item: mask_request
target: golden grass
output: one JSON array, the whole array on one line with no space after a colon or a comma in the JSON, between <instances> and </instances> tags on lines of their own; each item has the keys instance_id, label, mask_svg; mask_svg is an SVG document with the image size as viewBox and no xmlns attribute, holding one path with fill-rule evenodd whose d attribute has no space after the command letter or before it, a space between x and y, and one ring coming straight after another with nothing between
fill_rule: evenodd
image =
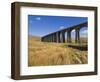
<instances>
[{"instance_id":1,"label":"golden grass","mask_svg":"<svg viewBox=\"0 0 100 82\"><path fill-rule=\"evenodd\" d=\"M29 44L28 51L29 49L28 56L28 66L40 66L55 65L59 65L74 64L83 64L87 63L87 51L82 51L75 49L67 47L67 43L57 43L45 42L41 42L38 37L38 39L37 39L33 37L29 37L29 39L28 46Z\"/></svg>"}]
</instances>

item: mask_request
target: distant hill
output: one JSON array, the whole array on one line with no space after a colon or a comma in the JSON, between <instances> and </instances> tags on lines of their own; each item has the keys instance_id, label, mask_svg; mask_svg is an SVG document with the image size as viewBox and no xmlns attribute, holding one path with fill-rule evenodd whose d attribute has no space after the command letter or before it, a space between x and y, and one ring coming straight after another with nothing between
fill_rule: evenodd
<instances>
[{"instance_id":1,"label":"distant hill","mask_svg":"<svg viewBox=\"0 0 100 82\"><path fill-rule=\"evenodd\" d=\"M80 37L80 42L83 43L88 43L88 38L86 37ZM75 42L75 38L71 38L71 41L74 42ZM67 43L67 38L66 41Z\"/></svg>"},{"instance_id":2,"label":"distant hill","mask_svg":"<svg viewBox=\"0 0 100 82\"><path fill-rule=\"evenodd\" d=\"M40 41L42 39L40 38L42 37L38 36L29 35L28 38L35 41Z\"/></svg>"},{"instance_id":3,"label":"distant hill","mask_svg":"<svg viewBox=\"0 0 100 82\"><path fill-rule=\"evenodd\" d=\"M81 43L88 43L88 38L86 37L81 37L80 39Z\"/></svg>"},{"instance_id":4,"label":"distant hill","mask_svg":"<svg viewBox=\"0 0 100 82\"><path fill-rule=\"evenodd\" d=\"M34 41L41 41L41 37L39 36L37 36L29 35L28 38ZM80 37L80 42L83 43L87 43L88 42L88 38L86 37ZM75 42L75 38L72 38L72 42ZM66 37L66 41L67 43L67 39Z\"/></svg>"}]
</instances>

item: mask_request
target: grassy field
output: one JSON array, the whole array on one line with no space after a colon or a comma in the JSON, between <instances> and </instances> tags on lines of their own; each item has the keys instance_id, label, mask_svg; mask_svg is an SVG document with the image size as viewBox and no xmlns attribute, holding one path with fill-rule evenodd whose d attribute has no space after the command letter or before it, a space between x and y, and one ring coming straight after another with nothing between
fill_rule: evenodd
<instances>
[{"instance_id":1,"label":"grassy field","mask_svg":"<svg viewBox=\"0 0 100 82\"><path fill-rule=\"evenodd\" d=\"M58 43L46 42L42 42L40 41L40 37L35 37L29 36L29 40L28 45L29 46L28 49L28 66L40 66L55 65L59 65L74 64L84 64L88 63L87 60L87 51L82 51L77 49L69 48L67 45L67 43Z\"/></svg>"}]
</instances>

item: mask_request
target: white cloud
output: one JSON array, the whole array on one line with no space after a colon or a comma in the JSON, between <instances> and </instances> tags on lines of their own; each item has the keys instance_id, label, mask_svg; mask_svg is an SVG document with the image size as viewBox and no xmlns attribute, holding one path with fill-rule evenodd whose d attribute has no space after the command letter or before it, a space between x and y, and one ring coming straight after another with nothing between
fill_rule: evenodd
<instances>
[{"instance_id":1,"label":"white cloud","mask_svg":"<svg viewBox=\"0 0 100 82\"><path fill-rule=\"evenodd\" d=\"M75 32L75 30L72 30L72 32Z\"/></svg>"},{"instance_id":2,"label":"white cloud","mask_svg":"<svg viewBox=\"0 0 100 82\"><path fill-rule=\"evenodd\" d=\"M41 20L41 18L40 17L36 17L36 20Z\"/></svg>"},{"instance_id":3,"label":"white cloud","mask_svg":"<svg viewBox=\"0 0 100 82\"><path fill-rule=\"evenodd\" d=\"M64 29L65 27L64 26L60 26L60 29Z\"/></svg>"},{"instance_id":4,"label":"white cloud","mask_svg":"<svg viewBox=\"0 0 100 82\"><path fill-rule=\"evenodd\" d=\"M88 30L83 30L81 33L82 38L83 37L87 37L88 33Z\"/></svg>"},{"instance_id":5,"label":"white cloud","mask_svg":"<svg viewBox=\"0 0 100 82\"><path fill-rule=\"evenodd\" d=\"M87 30L83 30L85 31L82 31L82 34L87 34Z\"/></svg>"}]
</instances>

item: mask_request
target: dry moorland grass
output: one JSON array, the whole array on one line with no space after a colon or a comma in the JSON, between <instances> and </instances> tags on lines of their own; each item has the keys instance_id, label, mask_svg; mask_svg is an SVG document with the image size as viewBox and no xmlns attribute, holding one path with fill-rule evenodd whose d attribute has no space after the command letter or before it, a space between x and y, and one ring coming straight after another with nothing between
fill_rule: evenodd
<instances>
[{"instance_id":1,"label":"dry moorland grass","mask_svg":"<svg viewBox=\"0 0 100 82\"><path fill-rule=\"evenodd\" d=\"M46 42L42 42L41 43L40 38L29 37L29 39L28 46L29 44L28 51L29 51L28 54L28 66L41 66L54 65L58 65L73 64L86 64L87 62L87 51L82 51L75 49L67 47L67 43L56 43Z\"/></svg>"}]
</instances>

